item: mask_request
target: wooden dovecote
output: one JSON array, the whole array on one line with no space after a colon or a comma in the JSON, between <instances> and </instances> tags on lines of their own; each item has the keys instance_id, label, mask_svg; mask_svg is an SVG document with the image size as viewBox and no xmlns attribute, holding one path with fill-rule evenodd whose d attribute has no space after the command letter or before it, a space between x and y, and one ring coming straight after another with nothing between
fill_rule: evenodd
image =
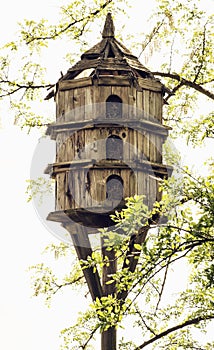
<instances>
[{"instance_id":1,"label":"wooden dovecote","mask_svg":"<svg viewBox=\"0 0 214 350\"><path fill-rule=\"evenodd\" d=\"M168 134L167 128L162 125L162 116L163 96L167 89L148 69L141 64L137 58L122 44L114 36L114 25L110 14L108 13L102 35L102 40L82 55L81 60L68 70L61 78L56 85L55 97L56 105L56 122L48 126L47 132L56 142L56 161L48 166L46 170L56 181L56 211L49 214L48 220L61 221L66 219L64 213L70 218L81 224L94 228L108 226L112 224L109 214L124 205L124 199L135 194L143 194L147 205L151 208L154 202L160 199L160 194L158 190L158 180L168 176L169 169L162 163L162 146ZM50 92L49 97L54 94Z\"/></svg>"},{"instance_id":2,"label":"wooden dovecote","mask_svg":"<svg viewBox=\"0 0 214 350\"><path fill-rule=\"evenodd\" d=\"M98 228L114 226L111 216L115 211L123 208L125 204L125 198L136 194L145 196L145 204L152 208L154 201L162 199L159 190L159 179L167 178L172 169L162 163L162 146L168 134L168 129L162 124L162 110L166 88L148 69L141 64L137 58L122 44L114 36L114 26L110 13L106 18L101 41L83 54L80 60L64 74L56 84L55 92L50 92L46 99L54 96L56 104L56 122L48 126L47 132L56 142L56 159L54 163L48 165L46 172L55 179L56 188L55 192L56 202L56 210L49 214L47 219L61 223L69 233L79 259L84 261L93 254L88 233L96 233ZM124 302L129 291L116 292L115 284L108 284L111 274L117 273L116 260L113 250L109 251L103 244L101 248L103 258L108 258L110 263L104 264L101 277L97 269L90 266L82 270L84 274L92 299L101 298L108 295L116 295L117 301ZM135 271L140 252L135 248L135 244L142 244L145 239L150 225L141 227L136 237L130 237L123 267L131 272ZM101 343L101 350L116 350L116 329L112 327L102 332Z\"/></svg>"}]
</instances>

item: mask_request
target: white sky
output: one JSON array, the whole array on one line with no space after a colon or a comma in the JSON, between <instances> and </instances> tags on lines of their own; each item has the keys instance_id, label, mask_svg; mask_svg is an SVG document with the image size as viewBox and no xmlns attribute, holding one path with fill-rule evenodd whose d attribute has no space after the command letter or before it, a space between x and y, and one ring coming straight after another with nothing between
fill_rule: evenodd
<instances>
[{"instance_id":1,"label":"white sky","mask_svg":"<svg viewBox=\"0 0 214 350\"><path fill-rule=\"evenodd\" d=\"M4 129L0 129L0 156L1 172L0 176L1 198L1 251L0 255L1 277L0 300L0 348L7 350L33 350L44 349L59 350L58 334L61 329L70 325L75 319L75 315L79 310L78 298L67 293L63 298L57 298L50 309L46 308L40 298L31 298L32 291L30 287L29 274L25 271L30 265L42 262L41 252L48 243L58 242L43 225L36 215L33 206L26 201L26 181L29 177L31 159L40 134L34 130L29 136L6 120L11 117L7 114L7 110L2 108L0 112ZM31 2L24 0L7 0L1 8L0 37L0 42L9 40L16 28L16 23L24 18L39 17L42 11L43 16L53 18L56 14L59 1L55 0L35 1ZM141 23L142 12L136 12L136 23ZM134 3L142 5L142 1L138 0ZM144 5L148 9L148 1ZM195 153L196 158L199 153ZM195 154L191 153L193 158ZM204 151L200 151L202 155Z\"/></svg>"}]
</instances>

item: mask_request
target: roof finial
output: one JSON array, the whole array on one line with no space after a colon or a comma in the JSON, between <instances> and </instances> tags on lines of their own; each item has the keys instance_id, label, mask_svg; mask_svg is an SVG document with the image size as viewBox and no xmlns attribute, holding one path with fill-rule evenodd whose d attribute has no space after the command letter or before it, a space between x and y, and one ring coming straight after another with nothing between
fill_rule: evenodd
<instances>
[{"instance_id":1,"label":"roof finial","mask_svg":"<svg viewBox=\"0 0 214 350\"><path fill-rule=\"evenodd\" d=\"M115 31L114 24L112 18L111 13L108 13L106 17L106 19L104 27L102 34L102 37L105 38L110 37L114 37L114 29Z\"/></svg>"}]
</instances>

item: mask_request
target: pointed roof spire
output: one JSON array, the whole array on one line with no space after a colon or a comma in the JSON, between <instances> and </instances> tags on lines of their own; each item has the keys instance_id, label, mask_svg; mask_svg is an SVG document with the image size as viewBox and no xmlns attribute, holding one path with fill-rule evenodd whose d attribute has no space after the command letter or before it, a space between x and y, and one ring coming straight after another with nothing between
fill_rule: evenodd
<instances>
[{"instance_id":1,"label":"pointed roof spire","mask_svg":"<svg viewBox=\"0 0 214 350\"><path fill-rule=\"evenodd\" d=\"M103 38L114 37L114 31L115 29L111 13L108 13L106 17L106 19L104 27L102 34L102 36Z\"/></svg>"}]
</instances>

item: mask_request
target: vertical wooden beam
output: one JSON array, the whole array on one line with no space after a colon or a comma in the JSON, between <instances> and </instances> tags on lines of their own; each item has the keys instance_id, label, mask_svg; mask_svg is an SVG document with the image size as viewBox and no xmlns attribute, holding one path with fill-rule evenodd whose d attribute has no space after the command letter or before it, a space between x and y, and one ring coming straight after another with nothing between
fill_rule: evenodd
<instances>
[{"instance_id":1,"label":"vertical wooden beam","mask_svg":"<svg viewBox=\"0 0 214 350\"><path fill-rule=\"evenodd\" d=\"M74 226L72 225L66 224L65 227L68 231L69 232L71 237L79 260L87 260L87 257L92 255L92 250L88 235L83 226L82 227L78 226L77 226L75 235L73 232L74 232ZM103 293L100 278L98 271L94 272L92 267L90 267L82 270L86 281L93 301L97 298L101 298L103 295Z\"/></svg>"},{"instance_id":2,"label":"vertical wooden beam","mask_svg":"<svg viewBox=\"0 0 214 350\"><path fill-rule=\"evenodd\" d=\"M116 273L117 267L116 259L114 250L108 251L105 246L103 246L102 251L103 259L108 259L109 261L109 265L104 265L103 270L103 292L104 296L113 295L115 295L116 291L115 283L110 284L106 284L108 281L112 279L111 275ZM116 328L112 327L102 333L101 336L101 350L115 350L117 349L117 345Z\"/></svg>"}]
</instances>

